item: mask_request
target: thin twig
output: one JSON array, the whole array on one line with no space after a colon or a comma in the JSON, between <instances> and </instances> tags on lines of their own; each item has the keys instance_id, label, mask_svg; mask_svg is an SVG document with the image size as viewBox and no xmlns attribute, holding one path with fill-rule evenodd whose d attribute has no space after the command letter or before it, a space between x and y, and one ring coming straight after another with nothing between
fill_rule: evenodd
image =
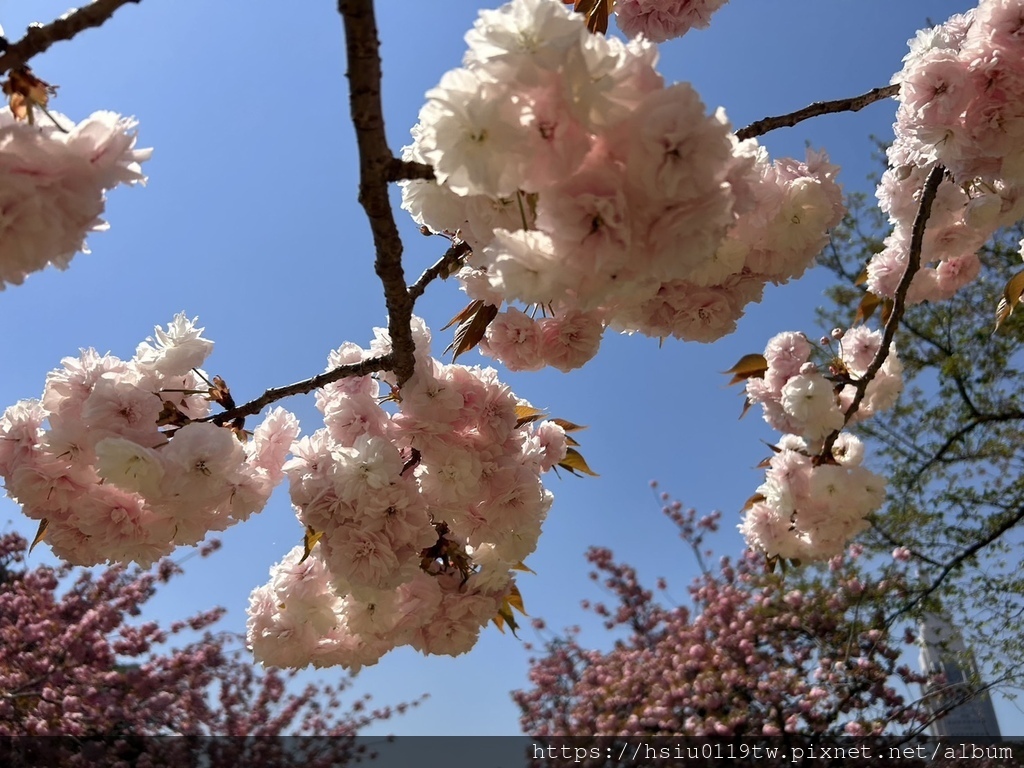
<instances>
[{"instance_id":1,"label":"thin twig","mask_svg":"<svg viewBox=\"0 0 1024 768\"><path fill-rule=\"evenodd\" d=\"M207 421L222 425L234 419L258 414L264 407L284 398L309 393L328 384L345 378L368 375L377 371L394 370L393 355L386 355L365 360L358 363L346 364L309 378L289 385L268 389L260 396L246 403L215 415L196 420Z\"/></svg>"},{"instance_id":2,"label":"thin twig","mask_svg":"<svg viewBox=\"0 0 1024 768\"><path fill-rule=\"evenodd\" d=\"M879 524L877 520L869 518L869 524L873 530L890 544L896 547L904 547L903 543L895 538ZM918 550L906 547L910 553L912 557L927 563L935 567L941 567L942 563L927 556Z\"/></svg>"},{"instance_id":3,"label":"thin twig","mask_svg":"<svg viewBox=\"0 0 1024 768\"><path fill-rule=\"evenodd\" d=\"M997 414L980 414L947 437L943 444L934 455L927 460L915 473L919 482L925 472L935 465L946 460L945 456L954 446L972 432L976 428L985 424L1024 420L1024 412L1014 411L1005 413ZM959 460L954 456L953 461Z\"/></svg>"},{"instance_id":4,"label":"thin twig","mask_svg":"<svg viewBox=\"0 0 1024 768\"><path fill-rule=\"evenodd\" d=\"M359 200L367 215L373 235L376 253L375 270L383 286L388 315L388 328L392 346L392 361L399 387L413 375L415 347L411 330L413 301L407 290L401 256L403 247L389 198L388 184L397 160L388 146L385 133L381 91L382 76L378 34L372 0L338 0L338 10L344 21L348 70L350 108L358 146L360 170Z\"/></svg>"},{"instance_id":5,"label":"thin twig","mask_svg":"<svg viewBox=\"0 0 1024 768\"><path fill-rule=\"evenodd\" d=\"M994 542L1024 519L1024 505L1012 515L1006 519L991 532L983 538L976 541L944 565L933 581L914 598L902 606L887 619L885 624L886 628L891 627L899 617L911 610L918 604L937 590L948 576L968 559L990 544Z\"/></svg>"},{"instance_id":6,"label":"thin twig","mask_svg":"<svg viewBox=\"0 0 1024 768\"><path fill-rule=\"evenodd\" d=\"M899 83L888 86L874 89L858 96L829 101L815 102L806 107L791 113L763 118L736 132L737 137L741 140L752 138L782 127L792 127L805 120L827 114L850 111L856 112L873 103L896 95L900 88Z\"/></svg>"},{"instance_id":7,"label":"thin twig","mask_svg":"<svg viewBox=\"0 0 1024 768\"><path fill-rule=\"evenodd\" d=\"M920 268L924 234L933 203L945 172L944 166L936 165L930 172L925 182L916 216L913 225L911 241L908 251L907 265L895 292L892 309L884 327L882 339L879 348L863 376L853 383L854 396L845 414L844 427L858 410L868 387L882 367L889 354L893 341L906 307L907 295L912 281ZM819 455L828 458L841 431L837 429L828 436Z\"/></svg>"},{"instance_id":8,"label":"thin twig","mask_svg":"<svg viewBox=\"0 0 1024 768\"><path fill-rule=\"evenodd\" d=\"M470 246L464 241L459 241L454 243L439 260L425 271L408 290L410 297L415 301L423 294L428 284L441 275L445 273L462 260L471 250Z\"/></svg>"},{"instance_id":9,"label":"thin twig","mask_svg":"<svg viewBox=\"0 0 1024 768\"><path fill-rule=\"evenodd\" d=\"M62 16L46 25L33 25L29 27L24 37L8 46L7 50L0 57L0 75L24 65L33 57L45 51L56 42L71 39L85 29L102 26L121 6L131 3L138 3L142 0L95 0L84 7L70 10Z\"/></svg>"}]
</instances>

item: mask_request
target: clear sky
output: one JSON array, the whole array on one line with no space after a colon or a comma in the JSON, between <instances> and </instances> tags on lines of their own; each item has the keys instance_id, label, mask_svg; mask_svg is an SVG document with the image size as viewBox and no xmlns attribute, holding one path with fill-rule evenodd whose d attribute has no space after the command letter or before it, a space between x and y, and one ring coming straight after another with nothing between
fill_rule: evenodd
<instances>
[{"instance_id":1,"label":"clear sky","mask_svg":"<svg viewBox=\"0 0 1024 768\"><path fill-rule=\"evenodd\" d=\"M217 345L206 369L225 378L238 401L323 370L328 352L348 339L365 346L385 319L382 295L373 273L369 228L358 204L354 141L348 115L342 28L333 2L145 0L122 9L108 25L56 46L31 63L39 77L61 86L54 108L78 120L101 108L138 116L141 146L155 147L147 188L115 190L107 208L111 231L90 237L91 254L76 256L68 273L42 272L0 295L0 356L5 362L0 406L40 394L46 372L83 346L130 358L137 343L181 311L197 316ZM578 602L602 595L588 578L583 553L589 545L610 546L650 582L665 575L679 600L697 570L647 487L650 480L699 510L723 509L726 532L715 540L720 555L739 552L738 511L763 478L756 466L775 437L754 412L739 422L742 397L719 373L784 329L820 335L812 318L826 278L815 271L796 284L767 291L764 303L751 309L735 335L712 346L609 335L598 358L580 372L505 375L515 392L549 413L590 427L581 437L582 451L600 478L548 477L556 498L529 573L518 580L529 612L555 627L590 622ZM916 29L970 7L970 0L731 0L708 29L663 46L661 69L668 81L689 80L710 108L723 105L736 127L819 100L851 96L888 83ZM423 707L376 730L401 734L517 734L517 714L508 692L525 684L528 653L522 641L489 628L470 655L427 659L409 650L394 652L358 677L357 691L371 691L378 706L432 694ZM464 35L483 0L381 0L378 5L384 59L386 128L395 151L407 141L425 92L462 59ZM283 487L259 517L224 534L225 549L164 590L152 603L153 616L170 619L219 603L229 609L224 628L242 631L249 591L266 580L268 568L302 538ZM773 156L803 155L805 143L828 149L848 190L864 190L871 165L872 135L890 136L894 105L888 101L856 115L827 116L763 139ZM451 337L438 329L465 303L454 285L434 284L417 309L435 331L439 352ZM62 1L0 2L0 22L14 40L30 21L48 21L66 10ZM442 240L422 238L399 212L407 239L407 272L413 276L443 253ZM286 402L310 432L319 425L311 396ZM7 526L31 535L32 527L10 500L1 502ZM1004 730L1013 719L1021 716L1003 707ZM599 628L584 637L607 644ZM483 362L474 352L459 362Z\"/></svg>"}]
</instances>

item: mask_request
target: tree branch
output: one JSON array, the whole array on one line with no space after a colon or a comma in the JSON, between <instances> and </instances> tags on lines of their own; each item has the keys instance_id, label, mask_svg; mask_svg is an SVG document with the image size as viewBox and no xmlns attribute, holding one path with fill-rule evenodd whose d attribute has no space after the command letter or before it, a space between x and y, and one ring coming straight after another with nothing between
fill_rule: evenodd
<instances>
[{"instance_id":1,"label":"tree branch","mask_svg":"<svg viewBox=\"0 0 1024 768\"><path fill-rule=\"evenodd\" d=\"M939 187L942 181L945 170L943 166L937 164L930 172L923 187L921 198L913 226L906 268L895 292L892 309L884 327L883 336L879 349L862 377L853 383L855 394L845 414L844 428L857 411L864 397L868 386L878 373L888 356L897 330L906 307L906 299L912 280L920 268L921 254L925 229ZM827 438L819 455L823 457L830 457L832 448L837 440L841 430L836 430Z\"/></svg>"},{"instance_id":2,"label":"tree branch","mask_svg":"<svg viewBox=\"0 0 1024 768\"><path fill-rule=\"evenodd\" d=\"M204 417L195 421L208 421L219 425L223 425L236 418L258 414L263 408L277 401L291 396L310 393L330 383L346 378L366 375L379 371L394 370L394 353L384 356L371 358L357 363L347 364L290 385L268 389L260 396L242 405L211 416Z\"/></svg>"},{"instance_id":3,"label":"tree branch","mask_svg":"<svg viewBox=\"0 0 1024 768\"><path fill-rule=\"evenodd\" d=\"M393 158L388 170L388 181L394 182L396 181L420 179L425 180L435 181L436 179L432 166L426 164Z\"/></svg>"},{"instance_id":4,"label":"tree branch","mask_svg":"<svg viewBox=\"0 0 1024 768\"><path fill-rule=\"evenodd\" d=\"M886 628L891 627L895 621L937 590L948 576L968 559L987 546L994 542L1024 519L1024 505L997 526L986 536L976 541L944 565L934 580L915 597L896 611L886 620Z\"/></svg>"},{"instance_id":5,"label":"tree branch","mask_svg":"<svg viewBox=\"0 0 1024 768\"><path fill-rule=\"evenodd\" d=\"M260 396L242 405L199 420L223 425L236 418L256 415L265 407L279 400L296 395L307 394L328 384L345 378L366 375L380 371L396 370L395 355L393 354L371 358L358 363L348 364L289 385L268 389ZM426 270L406 292L412 303L425 292L427 285L458 262L472 250L463 240L452 245L438 261Z\"/></svg>"},{"instance_id":6,"label":"tree branch","mask_svg":"<svg viewBox=\"0 0 1024 768\"><path fill-rule=\"evenodd\" d=\"M368 217L376 249L375 270L383 285L388 314L388 328L392 346L391 361L400 386L413 375L415 347L411 331L413 300L407 290L401 256L403 247L389 199L388 182L395 173L396 163L400 163L388 147L385 131L381 93L381 65L378 34L372 0L338 0L338 10L344 21L348 70L350 108L357 139L360 170L359 200Z\"/></svg>"},{"instance_id":7,"label":"tree branch","mask_svg":"<svg viewBox=\"0 0 1024 768\"><path fill-rule=\"evenodd\" d=\"M410 296L414 301L422 295L430 282L448 271L470 253L471 249L465 241L460 240L454 243L438 261L426 270L408 290Z\"/></svg>"},{"instance_id":8,"label":"tree branch","mask_svg":"<svg viewBox=\"0 0 1024 768\"><path fill-rule=\"evenodd\" d=\"M906 547L903 543L895 538L879 524L877 520L872 517L868 519L871 528L891 545L895 547ZM911 555L915 558L935 567L941 567L942 563L927 556L918 550L907 547Z\"/></svg>"},{"instance_id":9,"label":"tree branch","mask_svg":"<svg viewBox=\"0 0 1024 768\"><path fill-rule=\"evenodd\" d=\"M71 39L85 29L101 26L122 6L128 3L139 3L141 0L95 0L81 8L71 10L47 25L34 24L29 27L24 37L8 46L7 51L0 56L0 75L24 65L33 57L45 51L56 42Z\"/></svg>"},{"instance_id":10,"label":"tree branch","mask_svg":"<svg viewBox=\"0 0 1024 768\"><path fill-rule=\"evenodd\" d=\"M830 101L815 102L804 108L788 114L763 118L737 131L736 136L741 140L752 138L783 127L792 127L805 120L827 114L849 111L856 112L873 103L898 94L900 87L898 83L890 86L874 89L858 96Z\"/></svg>"},{"instance_id":11,"label":"tree branch","mask_svg":"<svg viewBox=\"0 0 1024 768\"><path fill-rule=\"evenodd\" d=\"M978 427L985 424L1020 420L1024 419L1024 412L1013 411L1008 413L990 414L979 414L959 429L950 434L934 455L929 458L916 472L917 481L921 483L921 477L932 467L936 464L944 461L947 453L959 442ZM953 461L960 460L954 456Z\"/></svg>"}]
</instances>

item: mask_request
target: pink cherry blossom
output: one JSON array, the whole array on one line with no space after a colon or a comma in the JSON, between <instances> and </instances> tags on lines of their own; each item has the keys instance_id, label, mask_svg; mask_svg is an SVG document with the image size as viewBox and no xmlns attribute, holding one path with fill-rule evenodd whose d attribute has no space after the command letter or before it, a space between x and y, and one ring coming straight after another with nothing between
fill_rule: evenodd
<instances>
[{"instance_id":1,"label":"pink cherry blossom","mask_svg":"<svg viewBox=\"0 0 1024 768\"><path fill-rule=\"evenodd\" d=\"M692 28L703 29L708 27L711 15L729 0L619 0L614 7L617 23L624 33L629 36L642 35L654 42L663 42L683 35Z\"/></svg>"}]
</instances>

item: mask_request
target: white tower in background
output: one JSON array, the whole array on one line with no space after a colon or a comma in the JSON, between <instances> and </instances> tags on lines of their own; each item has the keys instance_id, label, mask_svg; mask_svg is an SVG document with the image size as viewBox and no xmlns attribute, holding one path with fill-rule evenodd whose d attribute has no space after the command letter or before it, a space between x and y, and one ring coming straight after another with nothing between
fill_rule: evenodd
<instances>
[{"instance_id":1,"label":"white tower in background","mask_svg":"<svg viewBox=\"0 0 1024 768\"><path fill-rule=\"evenodd\" d=\"M920 625L920 663L923 673L942 672L947 682L942 688L925 690L926 702L933 711L953 702L962 700L970 694L972 680L976 683L980 680L973 654L968 651L959 633L946 615L927 613ZM999 738L1001 734L992 702L986 690L965 701L934 721L930 727L933 736L937 738L952 737Z\"/></svg>"}]
</instances>

